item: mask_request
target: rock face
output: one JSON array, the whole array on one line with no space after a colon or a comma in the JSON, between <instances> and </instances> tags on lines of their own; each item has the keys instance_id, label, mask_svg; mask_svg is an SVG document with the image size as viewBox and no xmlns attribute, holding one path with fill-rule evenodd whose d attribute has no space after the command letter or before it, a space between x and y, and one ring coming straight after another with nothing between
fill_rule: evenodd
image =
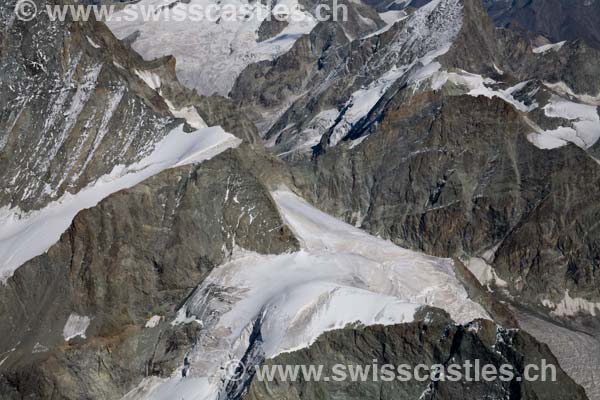
<instances>
[{"instance_id":1,"label":"rock face","mask_svg":"<svg viewBox=\"0 0 600 400\"><path fill-rule=\"evenodd\" d=\"M380 34L366 35L357 40L349 41L342 26L329 23L321 23L308 35L299 40L289 52L274 61L258 63L248 67L237 80L230 96L254 119L268 143L276 154L283 153L286 157L307 156L324 135L333 137L332 141L339 141L369 110L385 92L394 88L394 82L405 73L410 74L419 59L431 57L449 45L459 32L461 25L463 8L461 2L445 0L415 12L413 17L394 24Z\"/></svg>"},{"instance_id":2,"label":"rock face","mask_svg":"<svg viewBox=\"0 0 600 400\"><path fill-rule=\"evenodd\" d=\"M527 34L532 37L540 35L552 42L558 42L564 40L584 39L587 43L597 48L600 47L600 3L596 0L590 0L574 2L561 0L552 0L530 1L523 0L511 1L485 0L485 4L490 15L498 26L506 27Z\"/></svg>"},{"instance_id":3,"label":"rock face","mask_svg":"<svg viewBox=\"0 0 600 400\"><path fill-rule=\"evenodd\" d=\"M464 365L468 359L473 365L478 359L481 366L490 364L499 369L502 364L511 365L517 376L522 376L526 364L541 364L542 360L555 365L557 361L545 345L539 345L530 335L518 330L506 330L486 320L477 320L465 326L455 325L442 313L434 309L423 313L428 316L425 321L384 327L377 326L328 332L322 336L309 348L295 352L283 354L265 362L264 367L282 365L286 366L307 365L323 366L323 376L333 377L335 364L347 366L346 376L350 377L350 367L370 367L364 380L319 381L308 379L286 380L282 378L269 381L260 381L255 375L243 399L328 399L333 398L356 399L478 399L483 398L542 399L586 398L582 388L576 384L563 372L558 372L556 382L531 382L514 380L510 382L452 382L448 380L435 381L426 377L420 381L410 380L389 379L378 373L378 380L372 379L373 365L381 369L383 365L389 364L397 367L405 364L411 366L410 371L419 364L430 366L437 364L447 366L451 364Z\"/></svg>"},{"instance_id":4,"label":"rock face","mask_svg":"<svg viewBox=\"0 0 600 400\"><path fill-rule=\"evenodd\" d=\"M112 195L94 208L80 213L58 243L45 254L22 266L0 291L0 308L4 322L1 328L0 352L8 355L0 369L3 376L0 393L33 398L52 398L52 393L59 393L60 398L119 398L144 377L169 375L192 344L199 328L196 324L171 326L176 309L211 270L225 260L236 245L261 253L279 253L295 249L297 245L295 238L283 225L272 201L259 180L248 172L238 149L230 151L215 159L200 165L166 171L129 190ZM79 338L67 340L67 322L74 314L89 319ZM162 319L156 328L144 328L155 314Z\"/></svg>"},{"instance_id":5,"label":"rock face","mask_svg":"<svg viewBox=\"0 0 600 400\"><path fill-rule=\"evenodd\" d=\"M117 40L103 23L91 21L83 23L50 21L44 12L31 22L19 21L13 17L14 1L1 5L0 12L4 24L1 37L0 74L12 79L0 82L0 98L4 106L0 116L0 207L15 208L23 212L39 209L68 192L75 193L112 170L115 165L130 165L148 155L157 143L174 127L184 122L181 115L194 114L211 126L222 123L225 128L252 144L256 135L256 129L219 97L202 98L181 86L175 76L175 60L171 57L146 63L125 45Z\"/></svg>"},{"instance_id":6,"label":"rock face","mask_svg":"<svg viewBox=\"0 0 600 400\"><path fill-rule=\"evenodd\" d=\"M110 41L111 35L103 25L50 22L44 13L31 22L18 21L13 15L14 1L2 5L2 18L4 22L0 66L2 76L12 76L11 82L3 78L0 90L3 107L0 122L3 128L0 138L0 206L17 207L25 211L39 208L63 195L67 191L76 192L101 176L109 173L114 165L134 163L150 152L154 143L162 138L174 125L174 119L167 114L167 108L157 95L133 73L124 71L125 66L135 65L134 60L118 43Z\"/></svg>"},{"instance_id":7,"label":"rock face","mask_svg":"<svg viewBox=\"0 0 600 400\"><path fill-rule=\"evenodd\" d=\"M598 212L593 200L582 193L595 193L600 171L596 162L583 151L573 146L550 152L538 149L526 140L527 128L512 108L502 101L480 97L425 94L408 102L390 101L380 121L364 143L351 153L342 148L329 151L307 165L304 173L297 172L298 183L306 178L305 191L313 194L315 203L370 231L391 238L399 244L442 256L463 254L480 255L502 242L493 262L502 277L515 284L515 290L533 297L540 293L564 293L565 286L580 293L585 298L597 298L593 264L597 257L594 237L582 238L575 226L588 226L584 230L595 236L594 221ZM573 193L579 193L577 203L565 199ZM566 245L583 241L581 246ZM572 221L579 222L570 229ZM574 179L574 170L580 178Z\"/></svg>"}]
</instances>

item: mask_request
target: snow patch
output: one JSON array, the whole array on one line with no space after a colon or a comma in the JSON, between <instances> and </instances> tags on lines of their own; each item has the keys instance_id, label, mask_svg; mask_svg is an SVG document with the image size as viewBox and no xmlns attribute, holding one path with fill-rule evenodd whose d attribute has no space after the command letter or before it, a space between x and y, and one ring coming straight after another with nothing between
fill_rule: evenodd
<instances>
[{"instance_id":1,"label":"snow patch","mask_svg":"<svg viewBox=\"0 0 600 400\"><path fill-rule=\"evenodd\" d=\"M136 75L145 82L147 86L159 93L171 113L174 117L184 119L192 128L197 129L207 128L207 125L193 106L188 106L180 109L176 108L172 102L164 96L160 88L162 84L159 75L156 74L150 71L134 69Z\"/></svg>"},{"instance_id":2,"label":"snow patch","mask_svg":"<svg viewBox=\"0 0 600 400\"><path fill-rule=\"evenodd\" d=\"M570 97L576 99L581 102L587 104L591 105L600 106L600 92L597 96L593 96L586 94L577 94L565 83L561 81L559 82L552 83L544 81L543 84L550 89L556 91L560 95L564 97Z\"/></svg>"},{"instance_id":3,"label":"snow patch","mask_svg":"<svg viewBox=\"0 0 600 400\"><path fill-rule=\"evenodd\" d=\"M167 105L170 111L176 118L180 118L185 120L191 127L195 129L199 129L206 128L207 125L202 118L198 113L195 107L191 106L186 107L179 109L176 108L171 101L163 97L163 99Z\"/></svg>"},{"instance_id":4,"label":"snow patch","mask_svg":"<svg viewBox=\"0 0 600 400\"><path fill-rule=\"evenodd\" d=\"M148 329L154 328L159 325L163 318L163 317L158 315L154 315L146 322L145 327L146 328L150 328Z\"/></svg>"},{"instance_id":5,"label":"snow patch","mask_svg":"<svg viewBox=\"0 0 600 400\"><path fill-rule=\"evenodd\" d=\"M576 132L577 140L572 142L585 149L589 148L595 144L600 137L600 115L598 114L597 107L591 105L576 103L557 96L553 95L548 103L544 108L545 115L549 117L563 118L568 120L573 121L573 125Z\"/></svg>"},{"instance_id":6,"label":"snow patch","mask_svg":"<svg viewBox=\"0 0 600 400\"><path fill-rule=\"evenodd\" d=\"M146 70L142 70L134 69L134 73L141 79L145 82L147 86L154 90L158 90L161 86L161 80L159 76L155 73Z\"/></svg>"},{"instance_id":7,"label":"snow patch","mask_svg":"<svg viewBox=\"0 0 600 400\"><path fill-rule=\"evenodd\" d=\"M564 45L567 41L563 41L556 43L552 44L548 44L541 46L533 48L533 53L538 54L543 54L551 50L555 51L559 51Z\"/></svg>"},{"instance_id":8,"label":"snow patch","mask_svg":"<svg viewBox=\"0 0 600 400\"><path fill-rule=\"evenodd\" d=\"M500 278L498 276L491 266L482 258L470 258L466 264L467 267L471 273L475 276L482 286L490 288L490 284L494 284L499 287L508 287L508 283Z\"/></svg>"},{"instance_id":9,"label":"snow patch","mask_svg":"<svg viewBox=\"0 0 600 400\"><path fill-rule=\"evenodd\" d=\"M63 329L63 336L65 341L68 341L78 336L84 339L86 338L86 332L90 324L91 320L88 316L81 316L75 313L71 313Z\"/></svg>"},{"instance_id":10,"label":"snow patch","mask_svg":"<svg viewBox=\"0 0 600 400\"><path fill-rule=\"evenodd\" d=\"M506 89L495 89L488 87L497 83L496 81L490 78L485 78L480 75L474 74L464 71L448 73L448 81L457 85L468 89L470 91L467 94L474 97L483 96L490 98L497 97L512 105L518 110L524 112L529 112L538 107L537 103L528 106L514 98L513 94L524 87L527 82L522 82Z\"/></svg>"},{"instance_id":11,"label":"snow patch","mask_svg":"<svg viewBox=\"0 0 600 400\"><path fill-rule=\"evenodd\" d=\"M95 42L88 36L86 36L86 38L89 43L92 47L97 48L95 49L101 48L101 46Z\"/></svg>"},{"instance_id":12,"label":"snow patch","mask_svg":"<svg viewBox=\"0 0 600 400\"><path fill-rule=\"evenodd\" d=\"M369 137L367 136L363 136L359 138L351 141L349 146L348 147L349 149L353 149L358 146L365 140Z\"/></svg>"},{"instance_id":13,"label":"snow patch","mask_svg":"<svg viewBox=\"0 0 600 400\"><path fill-rule=\"evenodd\" d=\"M577 103L570 101L553 94L548 103L544 108L545 115L552 118L560 118L572 121L572 126L562 126L552 130L544 130L536 125L530 123L536 132L529 134L528 139L537 147L543 149L553 149L561 147L568 143L572 143L583 149L587 149L593 146L600 138L600 116L597 111L597 107L592 105Z\"/></svg>"}]
</instances>

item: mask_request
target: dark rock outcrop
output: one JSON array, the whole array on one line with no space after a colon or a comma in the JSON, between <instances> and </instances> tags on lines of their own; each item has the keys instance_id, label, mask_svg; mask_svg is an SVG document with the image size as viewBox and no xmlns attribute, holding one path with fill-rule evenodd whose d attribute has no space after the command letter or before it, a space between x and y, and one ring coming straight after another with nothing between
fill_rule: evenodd
<instances>
[{"instance_id":1,"label":"dark rock outcrop","mask_svg":"<svg viewBox=\"0 0 600 400\"><path fill-rule=\"evenodd\" d=\"M335 398L354 399L470 399L493 398L524 399L586 399L583 389L572 381L560 368L557 361L545 345L540 345L527 333L517 330L507 330L489 321L477 320L465 326L455 325L437 309L423 310L422 320L407 324L339 330L325 333L309 348L281 355L266 361L265 366L323 365L323 377L330 377L329 381L300 378L294 381L280 378L272 381L253 379L244 400L264 399L331 399ZM441 378L437 381L427 376L428 372L418 374L421 380L412 379L408 380L396 379L396 371L381 372L384 365L400 366L407 365L409 373L420 363L430 367L437 364L447 367L452 364L460 366L460 371L466 376L466 364L468 360L474 366L478 359L479 367L473 366L469 375L473 381L468 382L466 377L457 381ZM522 378L526 364L543 365L542 360L557 367L556 382L528 381ZM488 364L494 366L498 372L501 365L509 365L516 376L512 381L493 380L489 382L475 379L475 371ZM351 367L369 369L365 379L351 379ZM333 379L336 364L346 366L346 379ZM376 380L372 378L375 364L379 369Z\"/></svg>"},{"instance_id":2,"label":"dark rock outcrop","mask_svg":"<svg viewBox=\"0 0 600 400\"><path fill-rule=\"evenodd\" d=\"M540 35L553 42L582 39L592 46L600 49L600 2L596 0L571 1L565 0L538 0L534 1L522 0L507 1L503 0L484 0L486 8L497 26L506 27L526 35L533 39Z\"/></svg>"}]
</instances>

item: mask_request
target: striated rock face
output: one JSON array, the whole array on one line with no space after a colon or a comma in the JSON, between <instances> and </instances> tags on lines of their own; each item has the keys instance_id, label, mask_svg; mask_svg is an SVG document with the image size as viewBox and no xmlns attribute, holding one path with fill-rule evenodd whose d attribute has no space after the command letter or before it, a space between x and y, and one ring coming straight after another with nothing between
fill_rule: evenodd
<instances>
[{"instance_id":1,"label":"striated rock face","mask_svg":"<svg viewBox=\"0 0 600 400\"><path fill-rule=\"evenodd\" d=\"M336 143L360 120L386 91L396 89L393 83L405 74L409 74L421 58L434 58L434 54L443 52L461 30L463 5L459 0L442 0L417 11L411 18L398 22L391 22L385 29L350 41L341 26L330 23L321 23L308 35L299 40L289 52L274 61L258 63L248 67L236 81L231 96L256 123L272 150L286 158L306 157L323 138Z\"/></svg>"},{"instance_id":2,"label":"striated rock face","mask_svg":"<svg viewBox=\"0 0 600 400\"><path fill-rule=\"evenodd\" d=\"M93 209L81 212L59 242L46 253L22 266L0 291L0 312L4 322L0 328L0 353L8 355L1 367L0 393L33 398L53 398L55 392L61 398L119 398L144 377L169 375L192 344L200 328L197 324L170 326L177 308L212 269L226 260L235 245L261 253L279 253L295 249L298 243L282 222L270 196L256 177L248 172L241 149L230 151L204 164L166 171L133 188L110 196ZM67 341L67 321L75 315L88 322L73 333L79 336ZM154 315L161 318L155 328L149 321Z\"/></svg>"},{"instance_id":3,"label":"striated rock face","mask_svg":"<svg viewBox=\"0 0 600 400\"><path fill-rule=\"evenodd\" d=\"M67 191L76 192L101 176L109 173L116 164L131 164L150 152L154 143L162 138L175 124L162 100L133 73L124 71L124 65L133 65L133 57L124 51L120 44L109 41L112 35L100 24L85 24L50 22L44 13L31 22L24 23L13 17L14 0L1 5L3 24L0 60L0 74L11 79L2 79L0 91L3 107L0 116L0 194L0 206L17 207L25 211L41 208L50 201L59 198Z\"/></svg>"},{"instance_id":4,"label":"striated rock face","mask_svg":"<svg viewBox=\"0 0 600 400\"><path fill-rule=\"evenodd\" d=\"M493 398L528 399L586 399L585 392L558 368L556 382L519 382L515 380L511 382L452 382L447 380L435 382L430 379L403 381L394 379L371 379L375 363L380 368L386 364L397 366L406 364L413 367L420 364L431 366L437 364L447 366L451 364L463 365L468 359L474 364L478 359L481 366L490 364L498 368L504 364L511 365L517 376L522 376L525 364L541 364L542 360L557 366L557 361L545 345L540 345L527 333L517 330L506 330L489 321L477 320L465 326L455 325L439 309L422 310L424 320L406 324L385 327L379 326L334 331L324 334L310 348L280 355L265 362L263 366L323 365L323 376L330 376L334 365L355 366L371 366L366 379L354 382L349 378L343 381L330 380L317 382L309 379L260 381L255 375L243 399L328 399L333 398L356 399L470 399Z\"/></svg>"},{"instance_id":5,"label":"striated rock face","mask_svg":"<svg viewBox=\"0 0 600 400\"><path fill-rule=\"evenodd\" d=\"M4 78L0 83L0 97L3 105L0 118L0 206L26 212L39 209L68 192L75 193L113 170L116 165L131 165L151 153L155 144L176 126L184 122L184 115L195 115L195 120L187 118L196 130L199 124L222 125L226 130L251 143L256 140L256 129L225 100L217 97L202 98L180 85L175 76L175 60L169 57L147 63L115 38L103 23L91 21L83 23L50 21L44 12L31 22L19 21L13 17L14 0L0 5L1 16L4 22L1 35L0 72ZM37 1L40 9L45 2Z\"/></svg>"}]
</instances>

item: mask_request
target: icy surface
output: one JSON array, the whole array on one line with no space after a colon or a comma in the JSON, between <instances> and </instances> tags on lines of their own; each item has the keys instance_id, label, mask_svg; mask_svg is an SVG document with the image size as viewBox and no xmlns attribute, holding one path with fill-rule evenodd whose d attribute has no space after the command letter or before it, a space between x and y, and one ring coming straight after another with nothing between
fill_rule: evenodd
<instances>
[{"instance_id":1,"label":"icy surface","mask_svg":"<svg viewBox=\"0 0 600 400\"><path fill-rule=\"evenodd\" d=\"M309 14L299 10L297 0L279 1L295 13L289 17L289 24L278 36L259 43L257 33L261 24L269 15L268 7L264 3L242 0L223 0L220 4L222 11L232 6L245 12L247 16L235 19L225 17L217 21L217 14L211 13L211 20L193 21L193 17L181 22L166 16L200 7L204 10L215 5L212 0L191 0L189 4L167 0L143 0L136 4L128 5L129 9L145 8L146 13L153 9L155 15L147 21L131 21L127 16L127 10L114 14L107 24L118 38L122 39L134 34L138 35L132 45L135 50L148 60L172 54L177 60L177 76L184 85L197 89L200 94L211 95L215 93L227 96L237 77L246 66L259 61L272 59L288 51L302 35L310 33L317 21ZM193 16L191 10L188 15Z\"/></svg>"},{"instance_id":2,"label":"icy surface","mask_svg":"<svg viewBox=\"0 0 600 400\"><path fill-rule=\"evenodd\" d=\"M573 380L584 388L590 400L600 400L600 357L600 339L582 332L574 331L528 314L522 313L518 315L519 324L524 330L532 335L539 341L547 344L552 352L557 358L561 367Z\"/></svg>"},{"instance_id":3,"label":"icy surface","mask_svg":"<svg viewBox=\"0 0 600 400\"><path fill-rule=\"evenodd\" d=\"M67 193L58 200L49 204L43 209L24 214L18 209L0 209L0 282L8 279L17 268L27 261L45 252L51 246L58 241L62 233L68 228L76 214L82 210L93 207L104 198L120 190L129 188L166 169L207 160L227 149L238 145L241 141L218 127L206 128L189 134L185 133L180 125L154 146L153 152L147 157L138 162L128 166L118 165L109 173L75 194Z\"/></svg>"},{"instance_id":4,"label":"icy surface","mask_svg":"<svg viewBox=\"0 0 600 400\"><path fill-rule=\"evenodd\" d=\"M63 335L65 342L77 337L87 338L85 334L89 325L91 321L90 317L85 316L81 316L75 313L71 313L63 329Z\"/></svg>"},{"instance_id":5,"label":"icy surface","mask_svg":"<svg viewBox=\"0 0 600 400\"><path fill-rule=\"evenodd\" d=\"M466 292L454 275L452 261L428 256L401 248L388 241L377 238L321 212L287 190L280 190L272 194L286 223L301 241L302 250L296 253L269 256L238 250L231 261L215 269L184 306L185 318L202 324L203 332L189 354L191 378L181 379L181 371L176 371L171 378L160 383L153 379L147 380L127 398L134 399L216 399L221 389L224 377L222 368L231 360L241 359L251 346L251 335L259 326L262 341L253 347L266 357L308 346L323 332L357 323L362 325L399 323L412 321L416 310L425 304L446 309L457 322L466 322L476 318L488 318L486 312L477 304L468 299ZM184 316L180 315L177 320L181 322Z\"/></svg>"},{"instance_id":6,"label":"icy surface","mask_svg":"<svg viewBox=\"0 0 600 400\"><path fill-rule=\"evenodd\" d=\"M538 147L544 149L550 149L560 147L570 142L584 149L590 148L597 142L600 137L600 117L596 106L574 102L553 94L548 103L544 108L545 115L552 118L561 118L570 121L572 126L562 126L552 130L544 130L537 128L535 133L530 134L528 137L531 142Z\"/></svg>"}]
</instances>

